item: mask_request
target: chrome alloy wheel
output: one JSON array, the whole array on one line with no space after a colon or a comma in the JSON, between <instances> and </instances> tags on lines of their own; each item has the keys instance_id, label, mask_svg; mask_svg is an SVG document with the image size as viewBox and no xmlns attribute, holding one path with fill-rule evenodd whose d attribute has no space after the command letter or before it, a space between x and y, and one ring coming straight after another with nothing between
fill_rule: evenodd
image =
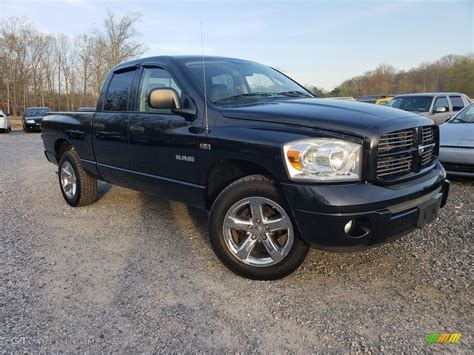
<instances>
[{"instance_id":1,"label":"chrome alloy wheel","mask_svg":"<svg viewBox=\"0 0 474 355\"><path fill-rule=\"evenodd\" d=\"M261 197L251 197L240 200L230 208L225 216L223 224L223 234L226 245L233 255L240 261L248 265L259 267L267 267L276 264L285 258L291 249L294 241L294 232L291 220L283 208L275 202L269 199Z\"/></svg>"},{"instance_id":2,"label":"chrome alloy wheel","mask_svg":"<svg viewBox=\"0 0 474 355\"><path fill-rule=\"evenodd\" d=\"M61 185L64 192L68 199L73 199L76 194L77 189L77 185L75 173L73 168L71 164L66 160L61 166L60 177Z\"/></svg>"}]
</instances>

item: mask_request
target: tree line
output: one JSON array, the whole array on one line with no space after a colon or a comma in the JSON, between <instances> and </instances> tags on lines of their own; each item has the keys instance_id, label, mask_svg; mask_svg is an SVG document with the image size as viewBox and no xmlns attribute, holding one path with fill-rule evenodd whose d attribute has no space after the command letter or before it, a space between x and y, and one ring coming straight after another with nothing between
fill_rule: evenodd
<instances>
[{"instance_id":1,"label":"tree line","mask_svg":"<svg viewBox=\"0 0 474 355\"><path fill-rule=\"evenodd\" d=\"M119 17L111 11L107 11L101 28L92 30L71 38L63 34L41 33L24 18L9 18L0 25L0 108L15 115L21 115L28 106L47 106L56 111L76 109L83 106L95 106L103 82L110 69L117 64L141 55L146 51L145 45L139 41L141 37L135 27L142 15L133 12ZM376 69L346 80L330 92L312 86L313 92L320 96L351 96L356 98L370 94L398 94L415 92L458 91L474 97L474 55L448 55L432 63L423 63L417 67L407 71L399 70L389 65L380 65Z\"/></svg>"},{"instance_id":2,"label":"tree line","mask_svg":"<svg viewBox=\"0 0 474 355\"><path fill-rule=\"evenodd\" d=\"M369 71L359 76L354 77L345 81L330 92L326 92L316 87L312 89L318 96L350 96L356 98L366 95L375 94L398 94L422 92L440 92L451 91L464 93L471 97L474 97L474 55L448 55L432 63L423 63L417 67L407 71L399 70L389 65L380 65L375 70Z\"/></svg>"},{"instance_id":3,"label":"tree line","mask_svg":"<svg viewBox=\"0 0 474 355\"><path fill-rule=\"evenodd\" d=\"M102 83L110 69L117 64L143 54L146 50L144 44L139 41L140 35L135 28L136 23L140 20L141 14L131 13L119 17L111 11L107 11L101 29L95 29L71 38L64 34L41 33L24 18L10 18L0 25L0 108L14 115L21 115L28 106L46 106L56 111L76 109L83 106L95 106Z\"/></svg>"}]
</instances>

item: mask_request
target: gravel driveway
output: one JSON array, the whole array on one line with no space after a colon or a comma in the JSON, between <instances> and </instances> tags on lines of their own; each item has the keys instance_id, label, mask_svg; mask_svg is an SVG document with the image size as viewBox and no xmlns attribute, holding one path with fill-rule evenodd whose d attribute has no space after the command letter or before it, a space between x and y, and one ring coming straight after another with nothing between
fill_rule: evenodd
<instances>
[{"instance_id":1,"label":"gravel driveway","mask_svg":"<svg viewBox=\"0 0 474 355\"><path fill-rule=\"evenodd\" d=\"M45 161L40 134L15 133L0 135L0 271L0 351L96 351L265 352L385 352L442 351L467 353L472 351L473 308L472 269L474 209L474 181L453 181L449 203L434 224L387 245L362 252L336 254L313 250L301 268L291 276L276 282L250 281L234 275L221 265L211 251L206 232L207 214L184 205L101 183L99 200L91 206L75 209L65 203L60 192L54 166ZM425 344L425 337L432 332L460 332L462 336L459 344Z\"/></svg>"}]
</instances>

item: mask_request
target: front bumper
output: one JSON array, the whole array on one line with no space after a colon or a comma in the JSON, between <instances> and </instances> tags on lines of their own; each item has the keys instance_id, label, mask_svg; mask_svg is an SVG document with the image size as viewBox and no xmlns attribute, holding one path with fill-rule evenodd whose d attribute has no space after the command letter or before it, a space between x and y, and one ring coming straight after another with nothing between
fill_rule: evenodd
<instances>
[{"instance_id":1,"label":"front bumper","mask_svg":"<svg viewBox=\"0 0 474 355\"><path fill-rule=\"evenodd\" d=\"M446 204L449 188L449 183L445 178L445 172L442 165L438 163L428 174L411 181L387 187L369 184L357 183L353 184L309 185L286 183L282 184L282 188L291 208L298 229L303 240L312 246L326 250L349 250L362 249L389 241L431 222L436 218L438 210ZM352 219L352 228L347 232L345 227Z\"/></svg>"},{"instance_id":2,"label":"front bumper","mask_svg":"<svg viewBox=\"0 0 474 355\"><path fill-rule=\"evenodd\" d=\"M474 177L474 148L466 146L467 147L443 147L443 145L440 149L439 159L450 176L469 177Z\"/></svg>"},{"instance_id":3,"label":"front bumper","mask_svg":"<svg viewBox=\"0 0 474 355\"><path fill-rule=\"evenodd\" d=\"M29 130L41 131L41 121L35 121L35 123L27 123L25 120L24 125L24 127Z\"/></svg>"}]
</instances>

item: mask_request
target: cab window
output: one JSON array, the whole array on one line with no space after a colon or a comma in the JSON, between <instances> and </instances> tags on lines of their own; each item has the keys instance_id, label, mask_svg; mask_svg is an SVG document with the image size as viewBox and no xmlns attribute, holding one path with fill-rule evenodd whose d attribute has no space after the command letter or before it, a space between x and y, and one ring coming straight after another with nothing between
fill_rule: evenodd
<instances>
[{"instance_id":1,"label":"cab window","mask_svg":"<svg viewBox=\"0 0 474 355\"><path fill-rule=\"evenodd\" d=\"M464 109L464 103L461 97L462 96L450 96L451 104L452 102L453 111L460 111L463 107Z\"/></svg>"},{"instance_id":2,"label":"cab window","mask_svg":"<svg viewBox=\"0 0 474 355\"><path fill-rule=\"evenodd\" d=\"M130 70L125 72L115 73L113 76L109 85L107 92L103 110L111 112L123 112L129 110L129 101L130 91L132 83L136 70Z\"/></svg>"},{"instance_id":3,"label":"cab window","mask_svg":"<svg viewBox=\"0 0 474 355\"><path fill-rule=\"evenodd\" d=\"M138 112L154 112L171 113L171 110L167 109L159 109L151 108L148 104L148 96L151 90L158 88L171 88L177 91L178 95L181 96L181 90L176 83L169 73L169 72L164 69L160 68L145 68L143 71L139 92L139 103Z\"/></svg>"},{"instance_id":4,"label":"cab window","mask_svg":"<svg viewBox=\"0 0 474 355\"><path fill-rule=\"evenodd\" d=\"M440 107L444 107L448 110L449 110L449 106L448 101L446 97L438 97L435 102L434 109L436 109Z\"/></svg>"}]
</instances>

